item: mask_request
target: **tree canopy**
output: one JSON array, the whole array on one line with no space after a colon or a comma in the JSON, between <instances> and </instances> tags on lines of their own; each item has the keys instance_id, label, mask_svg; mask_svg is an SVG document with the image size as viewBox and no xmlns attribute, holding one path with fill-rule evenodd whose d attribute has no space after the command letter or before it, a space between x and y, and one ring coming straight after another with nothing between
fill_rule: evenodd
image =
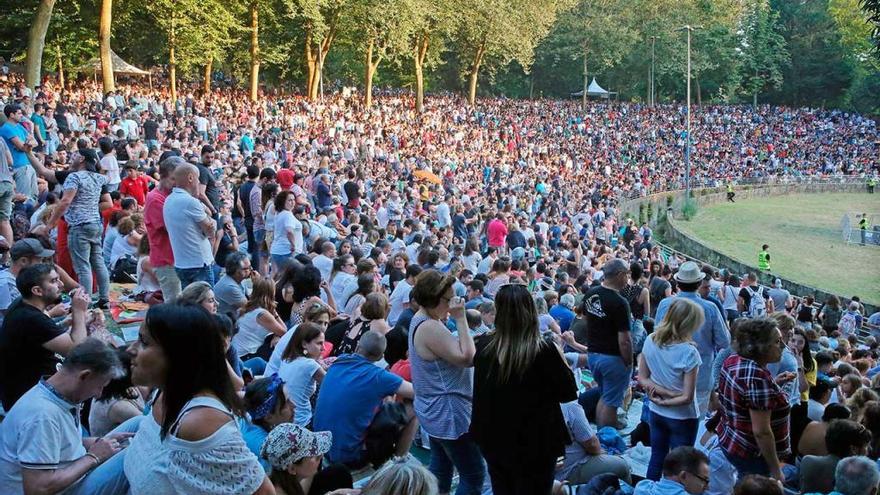
<instances>
[{"instance_id":1,"label":"tree canopy","mask_svg":"<svg viewBox=\"0 0 880 495\"><path fill-rule=\"evenodd\" d=\"M28 68L28 84L36 84L41 74L74 68L98 54L102 13L110 25L110 44L115 52L137 66L161 69L175 79L204 82L207 91L214 77L248 88L255 99L258 87L297 91L315 100L322 87L358 86L369 106L372 86L405 87L417 92L417 109L421 111L424 91L456 91L473 102L477 95L502 95L512 97L567 97L594 77L623 101L648 101L652 72L657 103L683 100L685 91L686 45L682 25L698 26L693 32L691 50L695 102L827 106L880 114L880 3L873 0L495 0L255 0L232 2L217 0L65 0L0 0L9 14L0 25L0 56Z\"/></svg>"}]
</instances>

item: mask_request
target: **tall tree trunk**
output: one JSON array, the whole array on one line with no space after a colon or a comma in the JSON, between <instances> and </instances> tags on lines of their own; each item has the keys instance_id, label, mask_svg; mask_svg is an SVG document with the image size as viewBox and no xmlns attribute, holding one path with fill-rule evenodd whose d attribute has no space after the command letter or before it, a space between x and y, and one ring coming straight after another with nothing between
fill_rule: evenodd
<instances>
[{"instance_id":1,"label":"tall tree trunk","mask_svg":"<svg viewBox=\"0 0 880 495\"><path fill-rule=\"evenodd\" d=\"M317 54L320 47L316 51L313 47L313 41L311 28L306 28L304 53L307 69L307 78L305 90L306 95L310 100L314 100L312 90L317 72Z\"/></svg>"},{"instance_id":2,"label":"tall tree trunk","mask_svg":"<svg viewBox=\"0 0 880 495\"><path fill-rule=\"evenodd\" d=\"M698 72L695 77L696 88L697 92L697 105L701 107L701 90L699 74Z\"/></svg>"},{"instance_id":3,"label":"tall tree trunk","mask_svg":"<svg viewBox=\"0 0 880 495\"><path fill-rule=\"evenodd\" d=\"M115 90L115 82L112 63L110 42L112 22L112 4L113 0L102 0L99 31L100 39L100 51L101 65L103 84L103 90L105 94Z\"/></svg>"},{"instance_id":4,"label":"tall tree trunk","mask_svg":"<svg viewBox=\"0 0 880 495\"><path fill-rule=\"evenodd\" d=\"M45 38L54 6L55 0L40 0L32 23L28 35L28 41L26 59L26 84L31 89L40 84L41 74L42 60L45 44Z\"/></svg>"},{"instance_id":5,"label":"tall tree trunk","mask_svg":"<svg viewBox=\"0 0 880 495\"><path fill-rule=\"evenodd\" d=\"M588 60L588 52L586 44L583 47L583 77L582 100L582 107L586 108L587 103L588 81L588 68L587 64Z\"/></svg>"},{"instance_id":6,"label":"tall tree trunk","mask_svg":"<svg viewBox=\"0 0 880 495\"><path fill-rule=\"evenodd\" d=\"M210 58L205 66L204 73L203 90L206 95L211 92L211 83L213 63L213 58Z\"/></svg>"},{"instance_id":7,"label":"tall tree trunk","mask_svg":"<svg viewBox=\"0 0 880 495\"><path fill-rule=\"evenodd\" d=\"M259 33L258 29L259 17L257 0L252 0L250 5L251 23L251 39L250 56L251 60L250 83L250 89L249 93L251 101L256 101L258 96L259 74L260 65L259 54Z\"/></svg>"},{"instance_id":8,"label":"tall tree trunk","mask_svg":"<svg viewBox=\"0 0 880 495\"><path fill-rule=\"evenodd\" d=\"M471 107L475 106L476 92L477 87L479 70L485 50L485 39L480 45L474 58L469 77L469 83L468 102Z\"/></svg>"},{"instance_id":9,"label":"tall tree trunk","mask_svg":"<svg viewBox=\"0 0 880 495\"><path fill-rule=\"evenodd\" d=\"M373 55L374 47L374 40L371 38L367 46L366 56L365 83L364 105L368 108L372 105L372 81L374 73Z\"/></svg>"},{"instance_id":10,"label":"tall tree trunk","mask_svg":"<svg viewBox=\"0 0 880 495\"><path fill-rule=\"evenodd\" d=\"M753 93L753 108L757 108L757 100L758 92L757 85ZM755 80L758 81L758 70L756 67L755 72Z\"/></svg>"},{"instance_id":11,"label":"tall tree trunk","mask_svg":"<svg viewBox=\"0 0 880 495\"><path fill-rule=\"evenodd\" d=\"M424 62L429 44L429 37L427 33L422 33L416 48L415 61L416 91L416 109L417 113L422 113L424 104L424 76L423 72L424 68Z\"/></svg>"},{"instance_id":12,"label":"tall tree trunk","mask_svg":"<svg viewBox=\"0 0 880 495\"><path fill-rule=\"evenodd\" d=\"M60 44L56 42L56 53L58 73L58 82L62 93L65 89L65 77L62 57L61 54Z\"/></svg>"},{"instance_id":13,"label":"tall tree trunk","mask_svg":"<svg viewBox=\"0 0 880 495\"><path fill-rule=\"evenodd\" d=\"M176 58L175 54L176 34L173 14L172 13L171 28L169 39L169 75L171 95L171 111L176 112L177 89L176 80Z\"/></svg>"}]
</instances>

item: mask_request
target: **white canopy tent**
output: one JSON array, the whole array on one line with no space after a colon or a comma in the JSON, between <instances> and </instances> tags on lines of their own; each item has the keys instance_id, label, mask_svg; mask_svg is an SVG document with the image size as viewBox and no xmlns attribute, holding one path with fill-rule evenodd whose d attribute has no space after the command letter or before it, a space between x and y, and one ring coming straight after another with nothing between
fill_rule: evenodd
<instances>
[{"instance_id":1,"label":"white canopy tent","mask_svg":"<svg viewBox=\"0 0 880 495\"><path fill-rule=\"evenodd\" d=\"M604 89L599 85L594 77L589 85L587 89L587 96L598 97L607 99L614 95L618 94L615 92L611 92ZM575 97L583 97L583 90L571 93L570 96L574 98Z\"/></svg>"},{"instance_id":2,"label":"white canopy tent","mask_svg":"<svg viewBox=\"0 0 880 495\"><path fill-rule=\"evenodd\" d=\"M150 71L140 69L132 65L125 61L113 51L111 49L111 57L112 67L114 74L132 75L141 76L147 76L151 90L152 88L152 75ZM102 71L101 59L99 55L78 67L73 71L86 72L91 72L96 77L97 73Z\"/></svg>"}]
</instances>

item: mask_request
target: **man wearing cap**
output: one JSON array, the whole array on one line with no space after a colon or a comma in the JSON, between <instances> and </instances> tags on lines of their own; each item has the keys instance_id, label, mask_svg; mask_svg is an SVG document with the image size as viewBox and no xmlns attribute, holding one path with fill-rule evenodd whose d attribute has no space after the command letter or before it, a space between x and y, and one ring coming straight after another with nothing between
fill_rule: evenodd
<instances>
[{"instance_id":1,"label":"man wearing cap","mask_svg":"<svg viewBox=\"0 0 880 495\"><path fill-rule=\"evenodd\" d=\"M702 307L705 317L703 325L694 333L693 338L702 359L697 378L696 392L701 415L708 412L709 398L713 388L712 369L716 353L730 346L730 336L724 318L716 305L709 301L701 298L697 292L705 276L697 263L690 261L683 263L674 277L678 284L680 291L677 295L665 298L659 303L654 321L661 322L667 310L675 298L684 298L692 300Z\"/></svg>"},{"instance_id":2,"label":"man wearing cap","mask_svg":"<svg viewBox=\"0 0 880 495\"><path fill-rule=\"evenodd\" d=\"M16 278L23 269L31 265L44 262L51 263L51 258L55 255L55 250L45 249L38 239L26 238L18 241L12 246L10 253L12 264L8 269L0 272L0 325L2 325L3 319L12 302L18 299L21 295L16 286Z\"/></svg>"},{"instance_id":3,"label":"man wearing cap","mask_svg":"<svg viewBox=\"0 0 880 495\"><path fill-rule=\"evenodd\" d=\"M624 261L616 258L603 265L603 277L601 285L590 289L584 296L581 313L587 318L587 345L590 349L589 364L601 392L596 412L596 421L599 426L617 426L617 408L622 407L625 394L629 386L633 361L633 349L630 328L631 313L628 303L619 293L627 284L629 275L629 267Z\"/></svg>"}]
</instances>

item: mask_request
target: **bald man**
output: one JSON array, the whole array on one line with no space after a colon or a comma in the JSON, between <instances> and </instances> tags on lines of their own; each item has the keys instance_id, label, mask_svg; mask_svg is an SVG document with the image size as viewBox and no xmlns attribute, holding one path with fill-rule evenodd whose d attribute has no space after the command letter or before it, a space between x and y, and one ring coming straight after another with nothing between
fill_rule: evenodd
<instances>
[{"instance_id":1,"label":"bald man","mask_svg":"<svg viewBox=\"0 0 880 495\"><path fill-rule=\"evenodd\" d=\"M213 286L214 280L212 267L214 260L212 248L212 242L216 229L216 223L208 214L204 205L199 199L199 170L190 163L180 163L173 172L175 186L163 205L163 217L170 241L174 259L174 267L183 288L196 281L205 281Z\"/></svg>"}]
</instances>

